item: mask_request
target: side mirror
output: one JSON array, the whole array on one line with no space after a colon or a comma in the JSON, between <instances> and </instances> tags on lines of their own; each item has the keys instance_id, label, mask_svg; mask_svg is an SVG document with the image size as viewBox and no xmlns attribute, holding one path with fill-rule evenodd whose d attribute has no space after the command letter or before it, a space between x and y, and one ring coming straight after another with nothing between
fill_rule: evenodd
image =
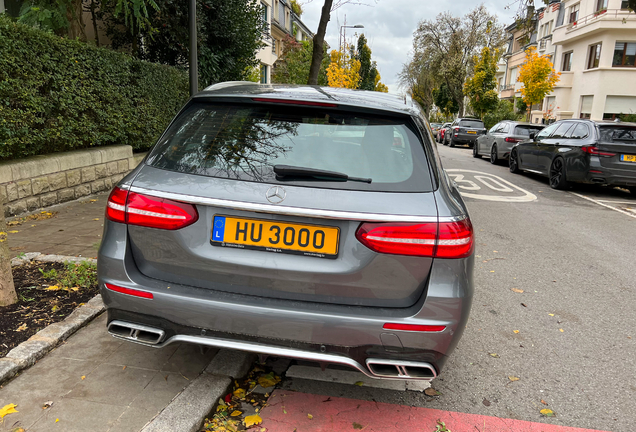
<instances>
[{"instance_id":1,"label":"side mirror","mask_svg":"<svg viewBox=\"0 0 636 432\"><path fill-rule=\"evenodd\" d=\"M532 132L534 133L530 133L529 135L529 139L534 140L536 135L536 133Z\"/></svg>"}]
</instances>

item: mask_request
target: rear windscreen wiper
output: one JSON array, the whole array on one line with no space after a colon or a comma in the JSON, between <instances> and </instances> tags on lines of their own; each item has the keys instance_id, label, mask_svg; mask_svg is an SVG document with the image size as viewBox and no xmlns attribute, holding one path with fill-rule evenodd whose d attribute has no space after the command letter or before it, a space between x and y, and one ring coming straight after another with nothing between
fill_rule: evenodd
<instances>
[{"instance_id":1,"label":"rear windscreen wiper","mask_svg":"<svg viewBox=\"0 0 636 432\"><path fill-rule=\"evenodd\" d=\"M302 177L306 178L308 177L320 180L333 181L352 181L368 183L372 182L372 178L363 178L351 177L346 174L342 173L324 170L310 168L285 165L274 165L273 170L277 176L282 178L287 177Z\"/></svg>"}]
</instances>

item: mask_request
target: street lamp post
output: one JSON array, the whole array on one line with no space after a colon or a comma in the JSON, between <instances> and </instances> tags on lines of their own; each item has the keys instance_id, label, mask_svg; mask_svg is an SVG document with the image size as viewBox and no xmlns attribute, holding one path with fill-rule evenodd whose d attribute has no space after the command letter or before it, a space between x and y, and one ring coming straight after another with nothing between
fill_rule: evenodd
<instances>
[{"instance_id":1,"label":"street lamp post","mask_svg":"<svg viewBox=\"0 0 636 432\"><path fill-rule=\"evenodd\" d=\"M344 34L342 30L348 28L364 28L364 25L357 24L359 25L349 26L346 25L340 26L339 33L339 51L343 50L342 49L343 41L346 46L346 39L345 41L346 35L346 29Z\"/></svg>"}]
</instances>

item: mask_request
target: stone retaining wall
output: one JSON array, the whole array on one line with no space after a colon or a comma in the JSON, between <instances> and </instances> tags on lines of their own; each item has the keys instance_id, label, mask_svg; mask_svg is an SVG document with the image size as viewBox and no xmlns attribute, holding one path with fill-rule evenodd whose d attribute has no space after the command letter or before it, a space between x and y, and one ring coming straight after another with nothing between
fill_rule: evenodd
<instances>
[{"instance_id":1,"label":"stone retaining wall","mask_svg":"<svg viewBox=\"0 0 636 432\"><path fill-rule=\"evenodd\" d=\"M0 194L5 204L5 216L14 216L96 193L109 190L141 161L146 153L133 155L131 146L121 145L38 156L12 161L0 162Z\"/></svg>"}]
</instances>

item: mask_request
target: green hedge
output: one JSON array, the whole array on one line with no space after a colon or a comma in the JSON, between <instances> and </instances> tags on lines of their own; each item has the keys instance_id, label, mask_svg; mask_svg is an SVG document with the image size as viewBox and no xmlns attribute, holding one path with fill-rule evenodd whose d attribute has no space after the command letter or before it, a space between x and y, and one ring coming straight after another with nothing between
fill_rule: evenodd
<instances>
[{"instance_id":1,"label":"green hedge","mask_svg":"<svg viewBox=\"0 0 636 432\"><path fill-rule=\"evenodd\" d=\"M12 21L0 14L0 160L114 144L128 144L138 151L146 150L153 144L188 97L188 77L184 72L171 67L140 61L121 53L56 36Z\"/></svg>"}]
</instances>

